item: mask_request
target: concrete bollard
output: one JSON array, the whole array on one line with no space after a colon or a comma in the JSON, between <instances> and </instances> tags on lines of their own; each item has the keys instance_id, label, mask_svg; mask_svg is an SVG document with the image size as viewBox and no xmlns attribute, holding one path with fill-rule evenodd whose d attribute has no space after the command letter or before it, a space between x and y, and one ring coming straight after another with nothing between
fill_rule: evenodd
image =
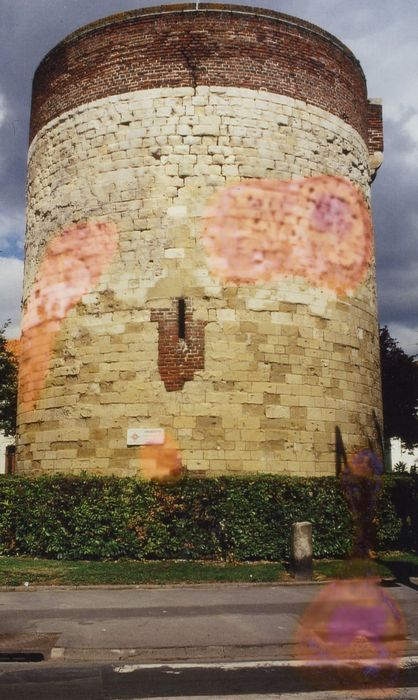
<instances>
[{"instance_id":1,"label":"concrete bollard","mask_svg":"<svg viewBox=\"0 0 418 700\"><path fill-rule=\"evenodd\" d=\"M303 580L312 580L312 524L309 522L297 522L292 524L291 553L291 573L296 579Z\"/></svg>"}]
</instances>

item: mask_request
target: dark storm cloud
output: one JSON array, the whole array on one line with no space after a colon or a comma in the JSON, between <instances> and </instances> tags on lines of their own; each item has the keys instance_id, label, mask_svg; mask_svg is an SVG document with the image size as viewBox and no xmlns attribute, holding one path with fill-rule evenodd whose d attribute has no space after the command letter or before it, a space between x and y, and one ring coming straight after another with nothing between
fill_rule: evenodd
<instances>
[{"instance_id":1,"label":"dark storm cloud","mask_svg":"<svg viewBox=\"0 0 418 700\"><path fill-rule=\"evenodd\" d=\"M68 34L82 25L109 14L129 9L136 4L113 0L96 0L86 3L80 0L72 0L68 3L50 0L0 0L0 46L2 70L0 76L0 255L21 255L24 232L22 221L25 203L25 181L32 80L35 69L47 52ZM2 110L6 115L1 120Z\"/></svg>"},{"instance_id":2,"label":"dark storm cloud","mask_svg":"<svg viewBox=\"0 0 418 700\"><path fill-rule=\"evenodd\" d=\"M418 23L418 0L402 0L401 4L388 0L292 0L244 0L241 4L261 6L301 17L328 30L350 47L361 63L367 78L370 97L383 97L385 121L385 161L373 186L373 203L375 220L380 321L395 329L401 343L411 345L413 334L418 326L417 302L418 256L418 210L416 188L418 163L418 128L415 135L406 129L408 120L418 108L418 87L415 77L418 73L416 30ZM32 75L38 64L49 50L65 36L84 24L108 15L141 6L158 5L160 1L120 0L0 0L0 48L2 69L0 76L0 256L22 257L25 174ZM17 274L0 277L0 299L21 298L21 279ZM16 307L9 313L0 303L0 314L16 315ZM17 260L10 269L21 270Z\"/></svg>"},{"instance_id":3,"label":"dark storm cloud","mask_svg":"<svg viewBox=\"0 0 418 700\"><path fill-rule=\"evenodd\" d=\"M415 168L410 155L417 152L417 145L406 130L405 123L410 115L406 115L402 121L387 120L385 126L385 160L374 186L373 199L374 218L376 231L376 248L379 306L380 321L384 324L401 324L411 330L418 329L418 284L417 255L418 233L418 203Z\"/></svg>"},{"instance_id":4,"label":"dark storm cloud","mask_svg":"<svg viewBox=\"0 0 418 700\"><path fill-rule=\"evenodd\" d=\"M379 207L376 207L375 221L377 260L380 275L386 275L393 271L401 277L403 271L405 271L416 263L415 259L417 242L416 238L417 216L418 216L416 198L414 201L414 192L410 182L403 172L399 172L399 183L393 178L393 171L388 170L381 178L381 183L379 187Z\"/></svg>"}]
</instances>

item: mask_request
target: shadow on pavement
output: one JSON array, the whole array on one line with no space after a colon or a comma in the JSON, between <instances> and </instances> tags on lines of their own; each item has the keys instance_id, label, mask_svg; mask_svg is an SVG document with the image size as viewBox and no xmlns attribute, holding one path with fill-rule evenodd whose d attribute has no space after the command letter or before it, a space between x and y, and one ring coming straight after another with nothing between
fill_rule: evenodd
<instances>
[{"instance_id":1,"label":"shadow on pavement","mask_svg":"<svg viewBox=\"0 0 418 700\"><path fill-rule=\"evenodd\" d=\"M418 583L411 581L411 577L418 579L418 564L413 562L392 560L390 559L385 559L383 560L378 560L380 563L385 565L391 572L395 579L395 582L384 582L383 585L388 586L393 585L402 584L418 592Z\"/></svg>"}]
</instances>

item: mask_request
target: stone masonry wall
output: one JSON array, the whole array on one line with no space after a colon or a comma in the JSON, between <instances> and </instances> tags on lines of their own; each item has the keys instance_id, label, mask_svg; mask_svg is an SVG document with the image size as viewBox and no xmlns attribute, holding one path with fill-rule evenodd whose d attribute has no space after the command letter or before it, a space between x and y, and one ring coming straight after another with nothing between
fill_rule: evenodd
<instances>
[{"instance_id":1,"label":"stone masonry wall","mask_svg":"<svg viewBox=\"0 0 418 700\"><path fill-rule=\"evenodd\" d=\"M381 419L379 357L373 266L366 281L352 297L337 298L335 294L294 278L258 285L223 286L210 275L199 235L202 210L210 195L226 184L244 178L290 178L330 173L350 178L369 197L368 147L355 129L341 119L314 105L270 92L243 88L198 86L140 90L91 102L66 112L43 127L34 138L29 153L28 202L24 302L28 298L48 242L67 225L84 221L113 222L119 233L118 252L95 288L85 294L61 324L44 387L34 409L19 412L18 473L89 470L120 475L139 474L138 448L125 446L128 427L165 427L176 440L190 472L223 473L262 471L318 475L335 473L335 435L339 428L347 452L367 445L368 438L377 447L373 411ZM176 347L175 314L179 299L184 299L184 344L193 339L196 358L187 366L193 370L180 389L178 367L173 374L173 385L161 370L162 350L167 339Z\"/></svg>"}]
</instances>

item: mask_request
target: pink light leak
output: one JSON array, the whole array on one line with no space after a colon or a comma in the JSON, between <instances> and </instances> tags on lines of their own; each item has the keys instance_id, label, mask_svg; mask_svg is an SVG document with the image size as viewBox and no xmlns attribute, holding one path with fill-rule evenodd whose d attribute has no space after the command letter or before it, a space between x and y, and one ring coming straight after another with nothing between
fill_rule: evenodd
<instances>
[{"instance_id":1,"label":"pink light leak","mask_svg":"<svg viewBox=\"0 0 418 700\"><path fill-rule=\"evenodd\" d=\"M248 180L228 186L214 195L203 213L201 237L211 272L223 281L238 284L266 283L284 275L302 277L312 285L328 288L341 295L353 290L365 279L372 255L372 228L370 215L361 192L345 178L325 175L297 181L261 180Z\"/></svg>"},{"instance_id":2,"label":"pink light leak","mask_svg":"<svg viewBox=\"0 0 418 700\"><path fill-rule=\"evenodd\" d=\"M405 640L406 630L405 621L397 604L389 594L378 586L378 581L373 579L355 579L330 584L324 587L308 607L300 619L295 635L296 657L308 662L308 668L313 668L321 664L328 665L335 664L335 674L341 686L350 689L350 696L373 698L393 698L393 686L397 684L399 672L399 661L405 652L406 644Z\"/></svg>"},{"instance_id":3,"label":"pink light leak","mask_svg":"<svg viewBox=\"0 0 418 700\"><path fill-rule=\"evenodd\" d=\"M376 547L376 527L377 523L376 512L378 498L382 483L383 465L379 457L369 449L363 449L349 456L347 463L340 476L342 486L352 514L355 527L354 547L352 557L363 559L366 569L368 558L373 557Z\"/></svg>"},{"instance_id":4,"label":"pink light leak","mask_svg":"<svg viewBox=\"0 0 418 700\"><path fill-rule=\"evenodd\" d=\"M23 315L19 385L19 400L22 410L32 410L44 384L56 337L67 314L80 300L82 295L92 290L111 261L117 249L118 235L116 227L113 223L87 222L71 225L55 236L48 245L38 271Z\"/></svg>"},{"instance_id":5,"label":"pink light leak","mask_svg":"<svg viewBox=\"0 0 418 700\"><path fill-rule=\"evenodd\" d=\"M341 476L341 482L352 513L355 527L354 551L349 566L365 577L351 580L344 580L325 586L306 609L299 622L295 637L297 658L307 660L310 668L320 664L335 664L335 671L340 685L350 689L350 696L373 698L394 698L394 686L398 685L400 667L399 662L406 649L406 625L399 606L385 590L379 587L380 579L373 576L371 557L374 550L377 500L381 485L383 466L377 455L369 449L362 449L349 456Z\"/></svg>"}]
</instances>

